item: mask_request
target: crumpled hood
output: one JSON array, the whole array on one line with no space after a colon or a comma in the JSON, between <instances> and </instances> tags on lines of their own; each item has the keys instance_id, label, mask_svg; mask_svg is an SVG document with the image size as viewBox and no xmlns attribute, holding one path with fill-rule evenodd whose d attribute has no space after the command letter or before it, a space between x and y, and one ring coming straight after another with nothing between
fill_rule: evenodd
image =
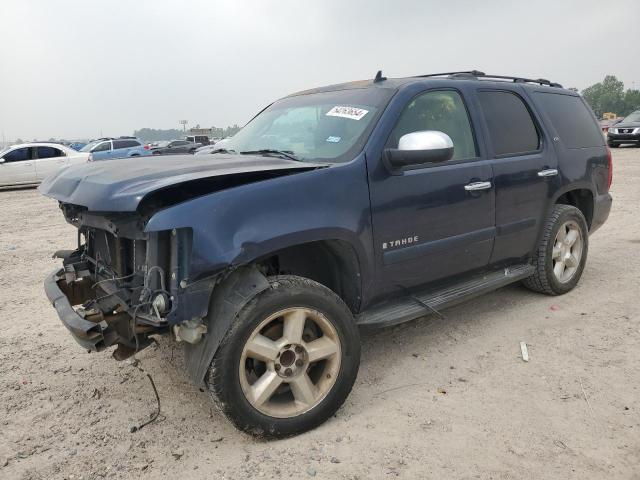
<instances>
[{"instance_id":1,"label":"crumpled hood","mask_svg":"<svg viewBox=\"0 0 640 480\"><path fill-rule=\"evenodd\" d=\"M152 156L93 162L64 168L44 180L38 189L41 193L62 202L87 207L89 211L102 212L126 212L135 211L146 195L164 188L206 178L231 176L251 173L290 170L300 172L327 166L326 164L305 163L275 157L240 155L214 154L216 155L196 155Z\"/></svg>"}]
</instances>

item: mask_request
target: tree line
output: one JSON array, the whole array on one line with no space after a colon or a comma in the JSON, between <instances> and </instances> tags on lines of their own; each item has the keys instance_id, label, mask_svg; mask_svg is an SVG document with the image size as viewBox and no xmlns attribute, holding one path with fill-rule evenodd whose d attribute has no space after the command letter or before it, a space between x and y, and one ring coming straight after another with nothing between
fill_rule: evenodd
<instances>
[{"instance_id":1,"label":"tree line","mask_svg":"<svg viewBox=\"0 0 640 480\"><path fill-rule=\"evenodd\" d=\"M623 82L619 80L613 75L607 75L602 82L599 82L583 90L581 93L583 97L591 107L598 118L602 118L603 114L609 112L615 113L620 117L624 117L636 110L640 110L640 90L636 89L629 89L625 90Z\"/></svg>"},{"instance_id":2,"label":"tree line","mask_svg":"<svg viewBox=\"0 0 640 480\"><path fill-rule=\"evenodd\" d=\"M134 136L146 142L153 142L157 141L178 139L191 134L179 129L161 129L143 128L134 131ZM234 135L241 128L237 125L233 125L225 128L215 127L211 127L213 138L223 138Z\"/></svg>"}]
</instances>

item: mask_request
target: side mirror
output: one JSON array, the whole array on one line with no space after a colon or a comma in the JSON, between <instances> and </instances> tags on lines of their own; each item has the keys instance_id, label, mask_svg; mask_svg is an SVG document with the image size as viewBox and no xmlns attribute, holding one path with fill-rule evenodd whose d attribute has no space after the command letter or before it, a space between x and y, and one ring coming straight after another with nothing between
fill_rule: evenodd
<instances>
[{"instance_id":1,"label":"side mirror","mask_svg":"<svg viewBox=\"0 0 640 480\"><path fill-rule=\"evenodd\" d=\"M448 161L453 157L454 147L452 140L447 134L439 131L418 131L401 136L397 149L386 149L384 153L384 159L387 166L393 174L398 174L406 167Z\"/></svg>"}]
</instances>

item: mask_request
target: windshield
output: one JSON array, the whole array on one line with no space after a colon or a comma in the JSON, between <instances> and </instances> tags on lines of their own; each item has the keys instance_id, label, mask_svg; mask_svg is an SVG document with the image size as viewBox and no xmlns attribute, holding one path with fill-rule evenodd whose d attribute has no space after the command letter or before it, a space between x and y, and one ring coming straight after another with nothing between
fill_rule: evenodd
<instances>
[{"instance_id":1,"label":"windshield","mask_svg":"<svg viewBox=\"0 0 640 480\"><path fill-rule=\"evenodd\" d=\"M378 116L394 92L384 89L351 89L289 97L276 102L263 111L231 138L222 145L215 145L232 153L252 152L264 150L275 150L291 154L303 161L325 161L338 162L350 160L356 152L362 148Z\"/></svg>"},{"instance_id":2,"label":"windshield","mask_svg":"<svg viewBox=\"0 0 640 480\"><path fill-rule=\"evenodd\" d=\"M99 140L98 141L94 141L89 143L86 145L81 149L79 150L82 152L90 152L92 148L102 141Z\"/></svg>"},{"instance_id":3,"label":"windshield","mask_svg":"<svg viewBox=\"0 0 640 480\"><path fill-rule=\"evenodd\" d=\"M625 118L624 118L623 122L640 122L640 111L636 111L634 112L633 112Z\"/></svg>"}]
</instances>

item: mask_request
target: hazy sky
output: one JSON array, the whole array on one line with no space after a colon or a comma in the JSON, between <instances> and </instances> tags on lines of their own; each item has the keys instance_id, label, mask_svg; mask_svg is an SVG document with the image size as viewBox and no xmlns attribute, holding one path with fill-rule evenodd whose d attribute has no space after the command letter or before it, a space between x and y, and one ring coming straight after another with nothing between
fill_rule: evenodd
<instances>
[{"instance_id":1,"label":"hazy sky","mask_svg":"<svg viewBox=\"0 0 640 480\"><path fill-rule=\"evenodd\" d=\"M325 84L372 77L380 67L388 77L474 68L490 73L542 77L581 89L613 73L628 87L640 88L639 38L640 0L521 1L473 0L412 1L408 0L364 1L334 0L182 0L0 0L0 131L8 140L57 137L73 138L131 134L135 128L178 128L180 118L202 126L242 124L269 102L291 92Z\"/></svg>"}]
</instances>

